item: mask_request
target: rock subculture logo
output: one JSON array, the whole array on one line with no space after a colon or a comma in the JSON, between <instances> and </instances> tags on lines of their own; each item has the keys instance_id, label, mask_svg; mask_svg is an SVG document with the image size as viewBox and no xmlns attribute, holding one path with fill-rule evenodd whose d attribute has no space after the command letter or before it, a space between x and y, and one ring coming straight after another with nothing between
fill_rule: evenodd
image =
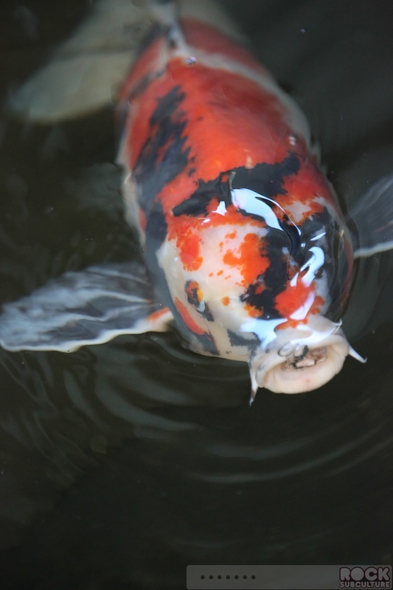
<instances>
[{"instance_id":1,"label":"rock subculture logo","mask_svg":"<svg viewBox=\"0 0 393 590\"><path fill-rule=\"evenodd\" d=\"M339 572L340 588L379 588L388 589L392 588L391 566L376 566L362 567L358 566L356 567L341 567Z\"/></svg>"}]
</instances>

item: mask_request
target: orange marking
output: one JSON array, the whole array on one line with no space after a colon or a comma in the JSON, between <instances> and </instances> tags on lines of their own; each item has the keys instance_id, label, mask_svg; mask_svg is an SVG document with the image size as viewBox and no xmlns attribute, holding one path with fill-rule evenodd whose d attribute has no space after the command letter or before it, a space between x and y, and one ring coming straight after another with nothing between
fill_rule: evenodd
<instances>
[{"instance_id":1,"label":"orange marking","mask_svg":"<svg viewBox=\"0 0 393 590\"><path fill-rule=\"evenodd\" d=\"M185 233L178 236L176 244L179 250L179 255L185 269L191 271L195 271L202 265L203 259L200 255L200 236L190 228Z\"/></svg>"},{"instance_id":2,"label":"orange marking","mask_svg":"<svg viewBox=\"0 0 393 590\"><path fill-rule=\"evenodd\" d=\"M295 286L288 285L285 290L277 295L275 301L275 307L283 317L288 318L306 302L308 295L313 291L312 287L307 287L299 280Z\"/></svg>"},{"instance_id":3,"label":"orange marking","mask_svg":"<svg viewBox=\"0 0 393 590\"><path fill-rule=\"evenodd\" d=\"M222 298L222 302L224 306L228 306L230 302L230 298L227 296L226 296Z\"/></svg>"},{"instance_id":4,"label":"orange marking","mask_svg":"<svg viewBox=\"0 0 393 590\"><path fill-rule=\"evenodd\" d=\"M219 276L222 275L224 271L222 270L221 270L216 273L218 277Z\"/></svg>"},{"instance_id":5,"label":"orange marking","mask_svg":"<svg viewBox=\"0 0 393 590\"><path fill-rule=\"evenodd\" d=\"M153 313L149 316L147 317L148 321L153 322L157 320L163 316L168 313L169 309L170 308L166 307Z\"/></svg>"},{"instance_id":6,"label":"orange marking","mask_svg":"<svg viewBox=\"0 0 393 590\"><path fill-rule=\"evenodd\" d=\"M249 313L247 314L251 317L257 318L262 317L263 313L263 310L260 310L253 306L249 303L247 303L244 305L244 309Z\"/></svg>"},{"instance_id":7,"label":"orange marking","mask_svg":"<svg viewBox=\"0 0 393 590\"><path fill-rule=\"evenodd\" d=\"M228 250L224 256L223 259L224 263L230 266L234 266L235 268L239 263L240 265L240 258L235 256L231 250Z\"/></svg>"},{"instance_id":8,"label":"orange marking","mask_svg":"<svg viewBox=\"0 0 393 590\"><path fill-rule=\"evenodd\" d=\"M284 323L278 325L276 329L280 330L290 328L296 328L300 324L307 324L308 316L313 315L319 313L321 308L325 303L324 299L320 296L316 296L314 301L307 315L307 317L302 320L297 320L289 319ZM277 302L277 297L276 300Z\"/></svg>"},{"instance_id":9,"label":"orange marking","mask_svg":"<svg viewBox=\"0 0 393 590\"><path fill-rule=\"evenodd\" d=\"M307 208L299 215L289 214L297 224L301 224L308 218L322 211L323 209L323 204L315 200L318 195L335 206L330 189L324 176L317 166L315 161L310 159L303 162L299 171L295 174L286 178L283 188L287 193L284 198L279 195L276 200L284 209L299 203Z\"/></svg>"},{"instance_id":10,"label":"orange marking","mask_svg":"<svg viewBox=\"0 0 393 590\"><path fill-rule=\"evenodd\" d=\"M269 266L269 259L261 253L261 242L259 237L254 233L250 233L245 236L243 241L239 249L240 253L238 257L230 250L227 251L223 258L224 263L239 269L243 277L242 285L248 285L253 283L257 278L257 277L265 272Z\"/></svg>"},{"instance_id":11,"label":"orange marking","mask_svg":"<svg viewBox=\"0 0 393 590\"><path fill-rule=\"evenodd\" d=\"M189 311L185 305L176 297L174 302L177 309L187 327L194 333L200 335L204 334L205 332L196 322L192 317Z\"/></svg>"},{"instance_id":12,"label":"orange marking","mask_svg":"<svg viewBox=\"0 0 393 590\"><path fill-rule=\"evenodd\" d=\"M187 286L185 290L186 293L188 298L189 303L195 305L199 303L203 300L203 294L197 281L190 281Z\"/></svg>"},{"instance_id":13,"label":"orange marking","mask_svg":"<svg viewBox=\"0 0 393 590\"><path fill-rule=\"evenodd\" d=\"M318 296L320 295L316 296L312 306L310 310L310 313L316 314L320 312L321 308L325 303L324 299L320 296Z\"/></svg>"},{"instance_id":14,"label":"orange marking","mask_svg":"<svg viewBox=\"0 0 393 590\"><path fill-rule=\"evenodd\" d=\"M235 239L237 234L237 231L236 230L231 233L226 234L225 237L227 239Z\"/></svg>"}]
</instances>

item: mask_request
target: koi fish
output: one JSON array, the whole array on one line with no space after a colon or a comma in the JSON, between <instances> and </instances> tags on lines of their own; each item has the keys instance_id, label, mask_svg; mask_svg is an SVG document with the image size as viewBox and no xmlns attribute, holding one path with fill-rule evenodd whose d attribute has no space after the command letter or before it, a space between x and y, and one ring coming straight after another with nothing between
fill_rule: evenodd
<instances>
[{"instance_id":1,"label":"koi fish","mask_svg":"<svg viewBox=\"0 0 393 590\"><path fill-rule=\"evenodd\" d=\"M104 343L120 334L135 334L151 331L164 331L174 324L186 346L195 352L249 363L252 401L259 387L280 393L297 393L318 389L338 373L348 355L365 362L346 340L340 319L352 287L355 259L393 248L393 177L384 178L367 193L347 218L342 214L335 191L322 170L306 119L292 99L281 90L267 70L238 41L235 31L217 11L212 23L193 13L192 2L185 2L181 20L177 18L175 2L150 2L152 23L120 92L118 102L118 118L124 128L118 159L124 170L123 192L126 218L139 236L145 263L98 265L79 272L69 272L19 301L4 305L0 321L0 345L9 350L49 350L72 351L83 345Z\"/></svg>"}]
</instances>

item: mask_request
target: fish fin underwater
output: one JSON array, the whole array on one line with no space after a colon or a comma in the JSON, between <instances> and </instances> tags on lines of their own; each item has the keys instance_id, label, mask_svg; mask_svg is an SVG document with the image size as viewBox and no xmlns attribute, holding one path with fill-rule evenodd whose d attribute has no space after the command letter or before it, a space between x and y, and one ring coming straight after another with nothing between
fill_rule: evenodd
<instances>
[{"instance_id":1,"label":"fish fin underwater","mask_svg":"<svg viewBox=\"0 0 393 590\"><path fill-rule=\"evenodd\" d=\"M77 28L68 40L59 45L49 62L34 74L19 88L12 93L9 100L9 111L35 123L50 124L83 116L111 104L115 104L119 90L130 68L139 55L141 43L154 24L176 24L177 2L170 2L166 4L151 0L99 0L93 4L89 15ZM242 39L242 35L223 9L217 4L208 0L185 0L181 5L181 12L207 22L214 22L216 27L233 38Z\"/></svg>"},{"instance_id":2,"label":"fish fin underwater","mask_svg":"<svg viewBox=\"0 0 393 590\"><path fill-rule=\"evenodd\" d=\"M83 346L91 344L102 344L122 334L137 334L150 331L165 332L173 317L169 310L154 302L154 295L143 265L135 262L97 265L78 272L68 272L57 279L53 279L30 295L13 302L4 305L0 319L0 345L9 351L26 350L50 350L64 352L72 352Z\"/></svg>"},{"instance_id":3,"label":"fish fin underwater","mask_svg":"<svg viewBox=\"0 0 393 590\"><path fill-rule=\"evenodd\" d=\"M126 220L138 236L144 263L101 264L63 275L20 300L4 304L0 318L0 345L9 350L53 350L69 352L85 345L105 343L119 335L168 330L173 323L186 346L198 354L246 362L249 367L253 400L259 388L290 394L316 390L340 372L347 356L366 362L350 345L342 318L356 282L356 260L378 255L393 248L393 174L373 185L345 217L334 189L323 170L304 114L245 47L243 37L218 4L206 0L178 2L103 0L94 4L92 16L54 53L53 60L30 78L10 99L10 109L33 123L47 125L81 116L117 100L117 119L123 133L116 162L124 169L122 188Z\"/></svg>"},{"instance_id":4,"label":"fish fin underwater","mask_svg":"<svg viewBox=\"0 0 393 590\"><path fill-rule=\"evenodd\" d=\"M349 212L347 222L349 226L353 222L356 230L354 239L355 243L354 258L369 257L379 253L393 249L393 174L385 177L375 183Z\"/></svg>"}]
</instances>

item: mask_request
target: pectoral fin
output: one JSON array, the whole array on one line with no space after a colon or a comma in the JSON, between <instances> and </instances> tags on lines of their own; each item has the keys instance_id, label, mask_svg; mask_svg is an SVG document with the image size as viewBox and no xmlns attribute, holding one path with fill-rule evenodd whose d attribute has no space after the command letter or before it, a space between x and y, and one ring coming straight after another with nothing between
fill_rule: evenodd
<instances>
[{"instance_id":1,"label":"pectoral fin","mask_svg":"<svg viewBox=\"0 0 393 590\"><path fill-rule=\"evenodd\" d=\"M71 352L84 345L104 343L122 334L135 334L151 331L165 331L173 317L169 309L154 301L152 288L143 266L136 263L95 265L79 272L69 272L18 301L5 304L0 315L0 345L9 351L24 350L55 350L65 352Z\"/></svg>"},{"instance_id":2,"label":"pectoral fin","mask_svg":"<svg viewBox=\"0 0 393 590\"><path fill-rule=\"evenodd\" d=\"M377 253L393 249L393 175L388 175L373 185L370 189L355 206L349 213L348 223L350 227L352 221L356 228L357 238L355 235L355 249L354 256L355 258L372 256Z\"/></svg>"}]
</instances>

